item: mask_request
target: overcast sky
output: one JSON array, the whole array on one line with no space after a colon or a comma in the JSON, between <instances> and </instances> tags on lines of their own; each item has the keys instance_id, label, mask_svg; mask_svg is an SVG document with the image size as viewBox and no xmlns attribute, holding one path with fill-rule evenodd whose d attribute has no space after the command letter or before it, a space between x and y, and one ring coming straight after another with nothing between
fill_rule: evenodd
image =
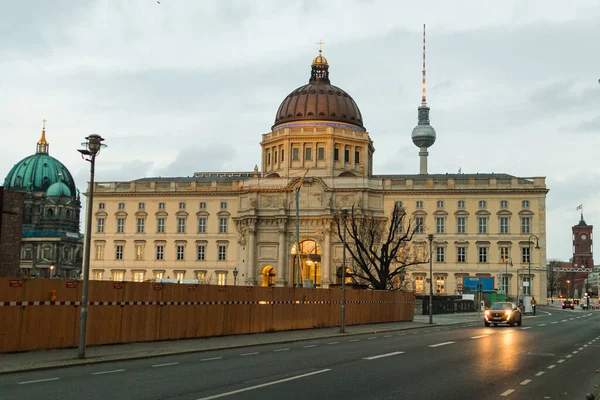
<instances>
[{"instance_id":1,"label":"overcast sky","mask_svg":"<svg viewBox=\"0 0 600 400\"><path fill-rule=\"evenodd\" d=\"M359 106L375 147L374 174L418 173L418 150L410 140L420 100L422 23L427 23L428 102L438 141L430 148L429 173L488 172L547 177L547 257L568 260L571 256L571 226L580 221L576 206L583 203L587 224L593 224L600 209L600 168L594 158L600 148L600 1L430 1L426 2L347 0L268 1L184 0L72 1L24 0L3 2L0 17L0 177L5 177L14 163L34 152L44 117L51 154L69 168L83 192L90 169L75 150L87 135L95 132L105 137L108 146L97 159L97 181L128 180L150 176L190 176L196 171L251 171L260 161L260 135L270 131L279 104L290 91L308 82L312 57L316 57L320 38L325 42L323 54L329 61L331 82L350 93Z\"/></svg>"}]
</instances>

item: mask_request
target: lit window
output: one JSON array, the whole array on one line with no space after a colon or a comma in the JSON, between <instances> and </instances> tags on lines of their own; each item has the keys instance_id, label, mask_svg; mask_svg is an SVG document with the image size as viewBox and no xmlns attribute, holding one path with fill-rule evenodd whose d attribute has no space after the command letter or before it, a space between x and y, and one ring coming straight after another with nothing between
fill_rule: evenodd
<instances>
[{"instance_id":1,"label":"lit window","mask_svg":"<svg viewBox=\"0 0 600 400\"><path fill-rule=\"evenodd\" d=\"M143 260L144 246L145 245L140 244L136 244L136 248L135 259L138 260Z\"/></svg>"},{"instance_id":2,"label":"lit window","mask_svg":"<svg viewBox=\"0 0 600 400\"><path fill-rule=\"evenodd\" d=\"M98 218L97 221L97 233L104 233L105 227L105 219L103 218Z\"/></svg>"},{"instance_id":3,"label":"lit window","mask_svg":"<svg viewBox=\"0 0 600 400\"><path fill-rule=\"evenodd\" d=\"M478 248L479 256L479 262L482 263L487 263L488 261L488 248L486 247L480 247Z\"/></svg>"},{"instance_id":4,"label":"lit window","mask_svg":"<svg viewBox=\"0 0 600 400\"><path fill-rule=\"evenodd\" d=\"M201 217L199 218L198 219L198 233L206 233L206 225L207 221L206 217Z\"/></svg>"},{"instance_id":5,"label":"lit window","mask_svg":"<svg viewBox=\"0 0 600 400\"><path fill-rule=\"evenodd\" d=\"M509 248L507 247L500 247L500 262L507 262L509 259Z\"/></svg>"},{"instance_id":6,"label":"lit window","mask_svg":"<svg viewBox=\"0 0 600 400\"><path fill-rule=\"evenodd\" d=\"M436 279L436 293L441 294L445 293L445 276L437 276Z\"/></svg>"},{"instance_id":7,"label":"lit window","mask_svg":"<svg viewBox=\"0 0 600 400\"><path fill-rule=\"evenodd\" d=\"M175 273L175 276L178 282L180 283L182 282L184 278L185 272L180 271Z\"/></svg>"},{"instance_id":8,"label":"lit window","mask_svg":"<svg viewBox=\"0 0 600 400\"><path fill-rule=\"evenodd\" d=\"M416 276L415 279L415 292L418 293L423 293L424 289L424 277L422 276Z\"/></svg>"},{"instance_id":9,"label":"lit window","mask_svg":"<svg viewBox=\"0 0 600 400\"><path fill-rule=\"evenodd\" d=\"M124 272L120 271L113 271L112 274L112 279L113 281L122 282L124 278Z\"/></svg>"},{"instance_id":10,"label":"lit window","mask_svg":"<svg viewBox=\"0 0 600 400\"><path fill-rule=\"evenodd\" d=\"M185 233L185 228L186 218L184 217L178 217L177 220L177 232L180 233Z\"/></svg>"},{"instance_id":11,"label":"lit window","mask_svg":"<svg viewBox=\"0 0 600 400\"><path fill-rule=\"evenodd\" d=\"M227 247L224 245L219 245L218 248L218 260L221 261L225 261L226 259L226 255Z\"/></svg>"},{"instance_id":12,"label":"lit window","mask_svg":"<svg viewBox=\"0 0 600 400\"><path fill-rule=\"evenodd\" d=\"M94 271L94 280L96 280L101 281L103 278L103 271Z\"/></svg>"},{"instance_id":13,"label":"lit window","mask_svg":"<svg viewBox=\"0 0 600 400\"><path fill-rule=\"evenodd\" d=\"M104 259L103 254L104 256L104 245L100 244L99 244L97 245L96 246L96 260L102 260Z\"/></svg>"},{"instance_id":14,"label":"lit window","mask_svg":"<svg viewBox=\"0 0 600 400\"><path fill-rule=\"evenodd\" d=\"M155 271L154 274L154 278L157 279L163 279L164 273L165 272L159 271Z\"/></svg>"},{"instance_id":15,"label":"lit window","mask_svg":"<svg viewBox=\"0 0 600 400\"><path fill-rule=\"evenodd\" d=\"M228 218L226 217L220 217L219 220L219 232L222 233L226 233L227 231L227 222Z\"/></svg>"},{"instance_id":16,"label":"lit window","mask_svg":"<svg viewBox=\"0 0 600 400\"><path fill-rule=\"evenodd\" d=\"M217 272L217 284L221 286L224 286L226 283L226 273L224 272Z\"/></svg>"},{"instance_id":17,"label":"lit window","mask_svg":"<svg viewBox=\"0 0 600 400\"><path fill-rule=\"evenodd\" d=\"M141 271L135 271L137 272L133 272L133 281L136 282L143 282L144 280L144 275L145 273Z\"/></svg>"},{"instance_id":18,"label":"lit window","mask_svg":"<svg viewBox=\"0 0 600 400\"><path fill-rule=\"evenodd\" d=\"M158 217L157 220L157 233L164 233L165 231L165 218L163 217Z\"/></svg>"}]
</instances>

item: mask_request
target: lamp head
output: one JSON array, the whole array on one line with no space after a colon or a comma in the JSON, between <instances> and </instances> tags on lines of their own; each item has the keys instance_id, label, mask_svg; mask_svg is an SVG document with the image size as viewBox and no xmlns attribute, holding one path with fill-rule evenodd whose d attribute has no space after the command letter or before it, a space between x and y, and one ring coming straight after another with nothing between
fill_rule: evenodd
<instances>
[{"instance_id":1,"label":"lamp head","mask_svg":"<svg viewBox=\"0 0 600 400\"><path fill-rule=\"evenodd\" d=\"M345 208L340 211L340 212L342 219L345 220L348 218L349 212L347 208Z\"/></svg>"},{"instance_id":2,"label":"lamp head","mask_svg":"<svg viewBox=\"0 0 600 400\"><path fill-rule=\"evenodd\" d=\"M237 269L238 268L234 268L233 272L233 276L236 277L237 277L237 276L239 272Z\"/></svg>"}]
</instances>

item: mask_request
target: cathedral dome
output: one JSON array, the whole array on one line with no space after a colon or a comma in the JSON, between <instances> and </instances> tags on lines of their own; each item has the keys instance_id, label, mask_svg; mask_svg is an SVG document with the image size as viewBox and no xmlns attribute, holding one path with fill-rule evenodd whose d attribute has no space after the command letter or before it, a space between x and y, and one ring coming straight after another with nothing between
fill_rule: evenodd
<instances>
[{"instance_id":1,"label":"cathedral dome","mask_svg":"<svg viewBox=\"0 0 600 400\"><path fill-rule=\"evenodd\" d=\"M56 183L63 184L65 188L60 185L53 188L53 193L69 193L69 196L73 196L76 192L76 188L74 180L68 169L59 161L48 154L49 145L45 138L45 130L42 130L42 137L37 145L37 152L23 159L14 165L4 180L4 186L6 190L32 192L45 192Z\"/></svg>"},{"instance_id":2,"label":"cathedral dome","mask_svg":"<svg viewBox=\"0 0 600 400\"><path fill-rule=\"evenodd\" d=\"M64 182L60 181L54 183L50 186L46 192L46 196L49 197L71 197L71 191L67 185Z\"/></svg>"},{"instance_id":3,"label":"cathedral dome","mask_svg":"<svg viewBox=\"0 0 600 400\"><path fill-rule=\"evenodd\" d=\"M273 127L292 122L311 121L318 120L344 123L356 126L364 130L362 115L356 103L348 93L330 83L327 60L320 53L312 62L311 77L308 84L300 87L291 92L282 102L278 109Z\"/></svg>"}]
</instances>

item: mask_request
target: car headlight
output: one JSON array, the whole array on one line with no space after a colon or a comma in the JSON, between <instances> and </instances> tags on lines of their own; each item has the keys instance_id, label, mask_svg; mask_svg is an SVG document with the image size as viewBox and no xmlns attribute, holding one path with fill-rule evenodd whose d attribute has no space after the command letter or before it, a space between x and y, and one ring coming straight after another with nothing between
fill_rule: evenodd
<instances>
[{"instance_id":1,"label":"car headlight","mask_svg":"<svg viewBox=\"0 0 600 400\"><path fill-rule=\"evenodd\" d=\"M487 310L484 312L486 313L484 314L489 316L490 315L490 311L488 310Z\"/></svg>"},{"instance_id":2,"label":"car headlight","mask_svg":"<svg viewBox=\"0 0 600 400\"><path fill-rule=\"evenodd\" d=\"M512 311L510 310L506 310L505 313L507 317L510 317L512 313Z\"/></svg>"}]
</instances>

